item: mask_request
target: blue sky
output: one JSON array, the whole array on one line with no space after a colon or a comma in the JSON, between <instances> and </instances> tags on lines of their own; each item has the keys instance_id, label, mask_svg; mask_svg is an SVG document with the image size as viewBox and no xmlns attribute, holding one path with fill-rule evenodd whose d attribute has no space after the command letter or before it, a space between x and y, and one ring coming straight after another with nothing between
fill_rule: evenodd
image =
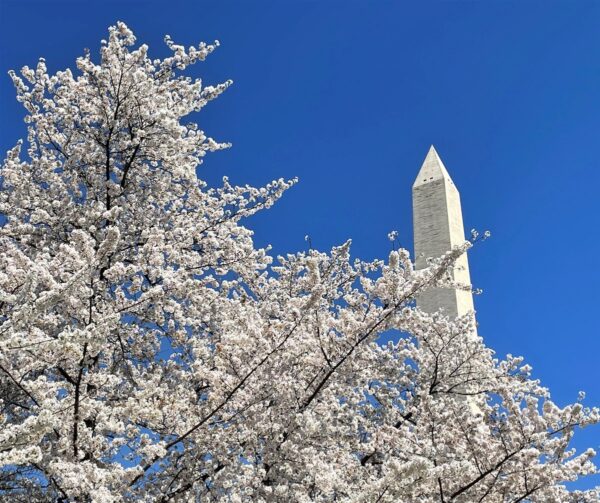
<instances>
[{"instance_id":1,"label":"blue sky","mask_svg":"<svg viewBox=\"0 0 600 503\"><path fill-rule=\"evenodd\" d=\"M209 156L201 170L205 180L216 181L226 174L236 183L263 184L273 178L298 176L301 180L278 205L248 222L260 245L271 243L276 254L305 249L304 235L309 234L315 248L326 249L352 237L354 254L368 259L388 255L387 232L398 229L402 245L412 246L410 187L430 144L434 143L461 193L466 228L490 229L493 238L477 247L470 256L473 283L485 292L475 299L481 335L500 354L523 354L559 403L576 400L578 390L586 390L589 404L600 405L599 255L600 175L597 148L600 130L600 2L590 1L304 1L63 1L0 0L0 147L6 151L23 133L22 113L6 71L45 58L51 71L71 66L86 46L96 53L109 25L123 19L155 55L166 55L162 36L168 32L178 44L219 39L223 45L198 70L208 84L232 78L236 84L202 113L198 122L212 137L234 143L233 149ZM577 446L589 445L600 451L600 428L583 432Z\"/></svg>"}]
</instances>

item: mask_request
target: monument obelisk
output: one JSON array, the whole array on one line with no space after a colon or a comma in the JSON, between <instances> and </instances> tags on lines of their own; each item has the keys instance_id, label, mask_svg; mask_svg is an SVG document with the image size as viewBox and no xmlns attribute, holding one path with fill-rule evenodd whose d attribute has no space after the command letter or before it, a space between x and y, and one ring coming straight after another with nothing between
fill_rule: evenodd
<instances>
[{"instance_id":1,"label":"monument obelisk","mask_svg":"<svg viewBox=\"0 0 600 503\"><path fill-rule=\"evenodd\" d=\"M459 193L435 148L431 146L412 188L414 245L416 268L421 269L427 267L427 258L437 258L454 247L462 244L465 240L460 197ZM442 309L444 314L452 318L463 315L474 310L472 292L447 288L432 288L419 295L416 305L425 312L431 313ZM453 278L456 282L467 285L471 285L467 255L463 254L457 261L452 272Z\"/></svg>"}]
</instances>

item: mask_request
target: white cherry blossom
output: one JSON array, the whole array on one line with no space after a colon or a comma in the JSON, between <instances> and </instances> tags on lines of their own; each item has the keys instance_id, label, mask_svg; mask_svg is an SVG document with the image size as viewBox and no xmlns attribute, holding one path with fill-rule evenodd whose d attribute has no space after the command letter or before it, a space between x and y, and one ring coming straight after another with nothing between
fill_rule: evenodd
<instances>
[{"instance_id":1,"label":"white cherry blossom","mask_svg":"<svg viewBox=\"0 0 600 503\"><path fill-rule=\"evenodd\" d=\"M229 146L211 138L190 117L227 89L231 82L209 86L185 76L186 67L202 61L218 47L218 42L186 48L165 37L172 56L153 60L124 23L117 23L102 44L98 63L88 53L77 60L77 72L67 70L48 75L44 60L11 76L27 114L28 138L8 152L1 171L0 212L8 218L0 230L0 494L9 501L116 502L133 501L330 502L438 502L597 501L599 491L569 492L564 483L595 472L592 449L578 453L568 445L576 430L600 421L599 410L582 405L583 397L564 407L555 404L521 358L498 359L480 338L472 337L473 315L454 320L421 312L413 306L416 293L433 286L448 286L445 273L470 242L432 261L428 269L416 271L406 249L392 250L388 259L365 262L351 257L349 241L327 252L314 250L272 258L268 249L257 248L242 219L274 204L297 180L276 180L261 188L232 185L226 177L220 187L209 187L195 174L206 154ZM398 341L381 346L377 338L392 330Z\"/></svg>"}]
</instances>

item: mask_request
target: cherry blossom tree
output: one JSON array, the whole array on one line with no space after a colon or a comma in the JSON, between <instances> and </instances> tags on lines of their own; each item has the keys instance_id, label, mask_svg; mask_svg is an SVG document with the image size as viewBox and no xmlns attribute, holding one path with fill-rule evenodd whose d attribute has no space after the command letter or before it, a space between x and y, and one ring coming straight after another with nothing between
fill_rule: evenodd
<instances>
[{"instance_id":1,"label":"cherry blossom tree","mask_svg":"<svg viewBox=\"0 0 600 503\"><path fill-rule=\"evenodd\" d=\"M406 250L393 250L387 259L368 262L351 258L349 241L325 253L314 250L272 258L268 249L257 248L242 220L273 204L296 180L276 180L261 188L233 186L225 177L221 187L208 187L196 173L206 154L229 146L211 139L193 122L184 122L227 89L231 82L209 87L184 75L187 67L203 60L219 46L218 42L186 48L165 37L171 56L153 60L123 22L111 27L96 64L88 53L78 59L76 74L68 70L49 75L44 60L11 76L26 113L28 139L9 151L1 169L0 211L5 217L0 234L0 496L5 501L120 502L126 501L437 502L597 501L599 491L568 491L564 483L595 472L592 449L578 454L569 445L575 430L600 421L599 410L582 406L583 397L563 408L554 403L520 357L497 358L474 333L473 315L451 321L440 313L431 316L414 308L414 297L425 288L450 286L447 273L470 242L432 261L427 269L416 271ZM397 342L381 345L377 338L394 330Z\"/></svg>"}]
</instances>

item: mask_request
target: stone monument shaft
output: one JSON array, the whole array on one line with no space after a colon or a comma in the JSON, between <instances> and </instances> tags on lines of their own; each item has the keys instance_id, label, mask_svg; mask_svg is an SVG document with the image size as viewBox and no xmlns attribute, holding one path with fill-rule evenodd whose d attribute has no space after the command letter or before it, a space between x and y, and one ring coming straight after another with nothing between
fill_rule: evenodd
<instances>
[{"instance_id":1,"label":"stone monument shaft","mask_svg":"<svg viewBox=\"0 0 600 503\"><path fill-rule=\"evenodd\" d=\"M427 258L437 258L454 247L462 244L465 240L462 213L459 193L436 150L431 146L412 188L414 244L416 268L421 269L427 267ZM432 313L440 309L447 315L453 318L474 310L472 292L453 289L432 288L417 297L417 306L427 312ZM458 259L452 272L454 280L462 284L471 285L467 255L465 254Z\"/></svg>"}]
</instances>

